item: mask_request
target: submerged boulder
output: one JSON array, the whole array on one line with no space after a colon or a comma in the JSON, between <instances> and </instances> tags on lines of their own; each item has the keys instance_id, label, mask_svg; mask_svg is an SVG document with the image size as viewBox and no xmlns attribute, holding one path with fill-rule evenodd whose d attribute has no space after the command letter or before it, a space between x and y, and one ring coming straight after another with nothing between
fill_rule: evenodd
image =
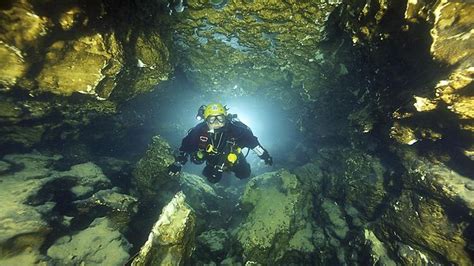
<instances>
[{"instance_id":1,"label":"submerged boulder","mask_svg":"<svg viewBox=\"0 0 474 266\"><path fill-rule=\"evenodd\" d=\"M5 173L0 173L0 203L1 207L0 218L0 264L10 265L13 263L35 264L46 260L40 253L40 249L46 239L47 236L53 229L45 217L51 213L55 203L45 201L42 197L44 188L53 182L58 178L53 175L57 172L49 168L52 164L61 158L60 156L46 156L39 154L18 154L4 156L3 161L7 162L12 167L12 171Z\"/></svg>"},{"instance_id":2,"label":"submerged boulder","mask_svg":"<svg viewBox=\"0 0 474 266\"><path fill-rule=\"evenodd\" d=\"M118 232L112 226L107 218L96 218L88 228L75 234L61 237L49 248L47 252L48 256L52 258L54 262L64 265L86 265L90 264L99 265L124 265L127 261L129 257L129 250L131 246L125 238Z\"/></svg>"},{"instance_id":3,"label":"submerged boulder","mask_svg":"<svg viewBox=\"0 0 474 266\"><path fill-rule=\"evenodd\" d=\"M329 232L336 237L341 240L345 239L349 231L349 229L345 218L340 206L336 202L326 199L325 198L321 206L324 214L327 219L327 225L326 227Z\"/></svg>"},{"instance_id":4,"label":"submerged boulder","mask_svg":"<svg viewBox=\"0 0 474 266\"><path fill-rule=\"evenodd\" d=\"M365 228L363 235L365 244L367 248L372 265L380 265L393 266L398 265L390 257L386 248L383 242L379 240L375 234L371 231Z\"/></svg>"},{"instance_id":5,"label":"submerged boulder","mask_svg":"<svg viewBox=\"0 0 474 266\"><path fill-rule=\"evenodd\" d=\"M177 191L179 187L179 183L177 179L173 178L168 175L167 167L174 162L170 146L161 136L154 136L152 142L144 156L139 161L133 173L133 178L132 183L136 192L139 197L142 204L151 204L164 206L173 196Z\"/></svg>"},{"instance_id":6,"label":"submerged boulder","mask_svg":"<svg viewBox=\"0 0 474 266\"><path fill-rule=\"evenodd\" d=\"M121 232L125 230L130 222L132 217L137 213L138 200L132 196L120 193L118 188L114 188L112 189L100 190L87 199L74 201L73 204L81 214L88 216L106 215L112 223L115 229L119 229Z\"/></svg>"},{"instance_id":7,"label":"submerged boulder","mask_svg":"<svg viewBox=\"0 0 474 266\"><path fill-rule=\"evenodd\" d=\"M219 262L223 260L230 248L230 238L228 232L222 229L218 230L212 230L206 231L201 234L197 237L197 242L200 244L198 249L196 251L202 256L207 253L208 259Z\"/></svg>"},{"instance_id":8,"label":"submerged boulder","mask_svg":"<svg viewBox=\"0 0 474 266\"><path fill-rule=\"evenodd\" d=\"M184 172L180 173L180 187L185 194L188 203L196 212L198 216L203 217L208 217L213 214L219 214L219 209L224 201L223 197L217 194L216 190L203 179L205 178ZM210 222L214 222L214 218L209 221L204 221L208 226ZM217 219L219 217L214 217Z\"/></svg>"},{"instance_id":9,"label":"submerged boulder","mask_svg":"<svg viewBox=\"0 0 474 266\"><path fill-rule=\"evenodd\" d=\"M242 208L248 215L241 223L235 232L235 236L242 247L245 261L251 261L263 264L275 264L308 263L307 259L316 250L313 241L312 197L296 176L286 171L282 170L277 172L271 172L256 177L249 181L242 197Z\"/></svg>"},{"instance_id":10,"label":"submerged boulder","mask_svg":"<svg viewBox=\"0 0 474 266\"><path fill-rule=\"evenodd\" d=\"M147 241L142 247L140 251L133 261L131 265L185 265L188 261L194 249L194 244L195 234L194 230L195 226L195 216L193 210L185 203L186 198L183 192L178 192L175 196L163 209L158 221L154 224Z\"/></svg>"}]
</instances>

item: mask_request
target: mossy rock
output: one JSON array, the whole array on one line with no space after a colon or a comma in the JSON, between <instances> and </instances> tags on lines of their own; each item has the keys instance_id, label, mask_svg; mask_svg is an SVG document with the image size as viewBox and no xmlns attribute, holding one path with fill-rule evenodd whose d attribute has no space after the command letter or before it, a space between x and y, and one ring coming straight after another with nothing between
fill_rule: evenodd
<instances>
[{"instance_id":1,"label":"mossy rock","mask_svg":"<svg viewBox=\"0 0 474 266\"><path fill-rule=\"evenodd\" d=\"M298 180L296 176L286 171L282 170L277 172L271 172L253 178L247 185L242 198L242 207L249 214L237 229L236 236L243 249L243 253L247 261L253 261L264 264L278 264L305 263L303 258L316 250L312 242L313 233L311 196Z\"/></svg>"},{"instance_id":2,"label":"mossy rock","mask_svg":"<svg viewBox=\"0 0 474 266\"><path fill-rule=\"evenodd\" d=\"M161 136L154 136L150 145L143 158L141 158L133 172L133 180L134 188L138 194L141 203L145 203L156 202L161 200L161 204L165 204L174 194L179 184L177 179L173 178L168 175L167 167L174 162L171 149L168 143ZM163 199L164 196L169 198Z\"/></svg>"}]
</instances>

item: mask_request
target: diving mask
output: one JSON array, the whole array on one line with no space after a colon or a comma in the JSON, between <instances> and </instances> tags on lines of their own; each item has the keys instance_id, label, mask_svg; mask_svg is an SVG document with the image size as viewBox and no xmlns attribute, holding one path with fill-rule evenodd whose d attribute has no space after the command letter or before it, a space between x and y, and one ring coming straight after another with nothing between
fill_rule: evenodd
<instances>
[{"instance_id":1,"label":"diving mask","mask_svg":"<svg viewBox=\"0 0 474 266\"><path fill-rule=\"evenodd\" d=\"M225 115L219 115L215 116L208 116L206 119L206 121L208 125L210 130L213 130L218 129L224 126L225 124L226 119Z\"/></svg>"}]
</instances>

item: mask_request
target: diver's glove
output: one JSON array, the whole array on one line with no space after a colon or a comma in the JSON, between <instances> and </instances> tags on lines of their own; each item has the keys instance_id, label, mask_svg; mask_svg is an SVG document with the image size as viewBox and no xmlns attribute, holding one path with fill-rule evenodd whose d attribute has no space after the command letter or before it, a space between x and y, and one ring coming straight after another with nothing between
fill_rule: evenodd
<instances>
[{"instance_id":1,"label":"diver's glove","mask_svg":"<svg viewBox=\"0 0 474 266\"><path fill-rule=\"evenodd\" d=\"M270 165L270 167L273 163L273 160L271 156L269 155L268 151L261 146L262 145L257 145L256 147L252 149L257 155L260 159L264 160L266 165Z\"/></svg>"},{"instance_id":2,"label":"diver's glove","mask_svg":"<svg viewBox=\"0 0 474 266\"><path fill-rule=\"evenodd\" d=\"M271 166L272 166L273 162L273 159L265 149L265 152L260 156L259 156L263 161L264 159L265 164Z\"/></svg>"},{"instance_id":3,"label":"diver's glove","mask_svg":"<svg viewBox=\"0 0 474 266\"><path fill-rule=\"evenodd\" d=\"M176 162L168 166L168 172L169 176L176 176L180 174L182 168L182 164L178 163L180 162Z\"/></svg>"},{"instance_id":4,"label":"diver's glove","mask_svg":"<svg viewBox=\"0 0 474 266\"><path fill-rule=\"evenodd\" d=\"M182 167L187 161L187 155L185 152L181 151L177 151L174 157L175 157L175 162L172 164L168 166L168 174L171 176L178 176L181 171Z\"/></svg>"}]
</instances>

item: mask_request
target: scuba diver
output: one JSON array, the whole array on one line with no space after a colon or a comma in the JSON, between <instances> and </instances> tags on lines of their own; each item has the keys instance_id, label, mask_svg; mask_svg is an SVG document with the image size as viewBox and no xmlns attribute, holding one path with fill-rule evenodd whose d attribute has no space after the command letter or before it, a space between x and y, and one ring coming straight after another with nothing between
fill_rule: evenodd
<instances>
[{"instance_id":1,"label":"scuba diver","mask_svg":"<svg viewBox=\"0 0 474 266\"><path fill-rule=\"evenodd\" d=\"M202 105L199 109L197 117L200 120L204 118L204 121L192 128L184 138L178 152L175 156L175 162L168 167L168 171L170 176L178 175L181 171L182 167L187 161L189 156L192 163L199 164L206 163L202 173L211 183L216 183L221 180L223 172L233 171L235 176L240 179L249 178L251 171L250 166L242 152L243 148L251 149L264 161L266 165L273 165L273 160L267 150L263 148L248 126L238 120L236 115L227 113L228 108L219 103L214 103L206 106Z\"/></svg>"}]
</instances>

